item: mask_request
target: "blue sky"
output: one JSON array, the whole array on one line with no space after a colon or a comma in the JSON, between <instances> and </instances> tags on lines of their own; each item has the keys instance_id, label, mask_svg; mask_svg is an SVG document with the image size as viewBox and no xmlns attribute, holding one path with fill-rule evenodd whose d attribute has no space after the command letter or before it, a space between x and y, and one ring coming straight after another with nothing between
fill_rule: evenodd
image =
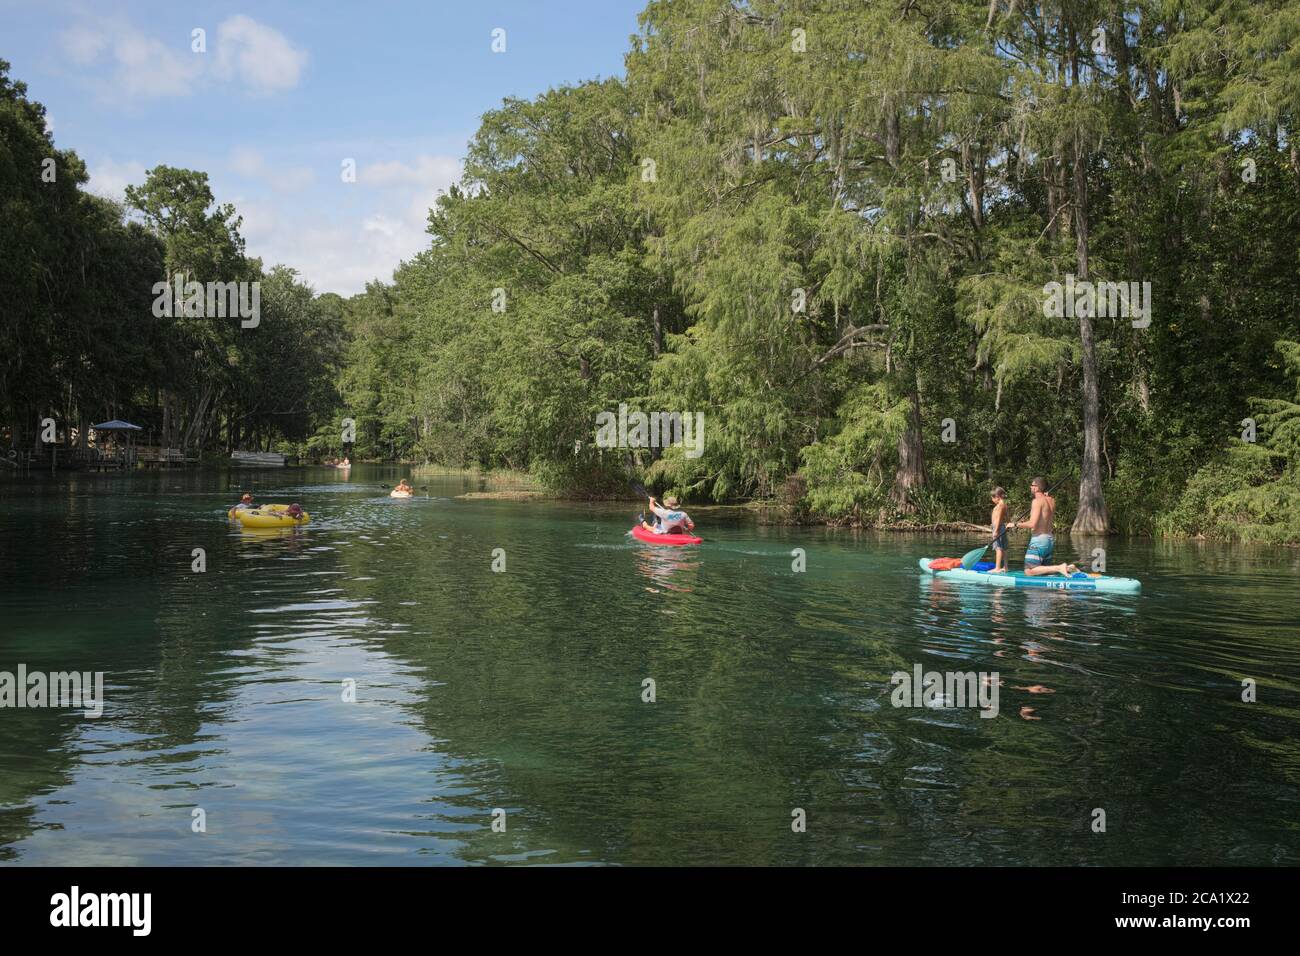
<instances>
[{"instance_id":1,"label":"blue sky","mask_svg":"<svg viewBox=\"0 0 1300 956\"><path fill-rule=\"evenodd\" d=\"M426 246L425 217L434 197L458 178L464 150L482 114L509 96L529 98L556 86L623 73L623 56L645 0L519 0L367 2L264 2L252 5L206 2L0 2L0 57L11 62L11 78L28 83L28 95L46 105L56 145L75 150L90 167L92 190L116 197L158 163L207 171L218 202L234 202L243 218L249 254L295 267L318 291L358 292L370 278L389 279L394 266ZM357 183L344 184L339 173L344 158L356 159ZM205 30L206 52L193 52L192 30ZM493 30L505 30L505 52L493 53Z\"/></svg>"}]
</instances>

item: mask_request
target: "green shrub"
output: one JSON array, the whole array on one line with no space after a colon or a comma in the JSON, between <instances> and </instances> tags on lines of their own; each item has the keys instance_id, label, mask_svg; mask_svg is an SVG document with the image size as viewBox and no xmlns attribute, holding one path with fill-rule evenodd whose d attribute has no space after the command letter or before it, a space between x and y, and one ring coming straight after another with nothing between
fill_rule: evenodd
<instances>
[{"instance_id":1,"label":"green shrub","mask_svg":"<svg viewBox=\"0 0 1300 956\"><path fill-rule=\"evenodd\" d=\"M1300 543L1300 474L1293 469L1284 470L1286 459L1284 455L1261 446L1244 444L1230 449L1224 457L1203 467L1192 476L1174 508L1158 516L1156 527L1160 533L1176 536L1227 538L1268 543Z\"/></svg>"}]
</instances>

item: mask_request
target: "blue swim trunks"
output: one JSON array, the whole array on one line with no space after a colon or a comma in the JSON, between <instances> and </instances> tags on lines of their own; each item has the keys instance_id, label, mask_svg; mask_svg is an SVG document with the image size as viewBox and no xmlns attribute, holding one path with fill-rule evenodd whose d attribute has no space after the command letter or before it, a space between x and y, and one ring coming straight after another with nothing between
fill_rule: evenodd
<instances>
[{"instance_id":1,"label":"blue swim trunks","mask_svg":"<svg viewBox=\"0 0 1300 956\"><path fill-rule=\"evenodd\" d=\"M1054 550L1054 536L1050 534L1040 534L1032 536L1026 551L1024 562L1026 569L1031 568L1050 561Z\"/></svg>"}]
</instances>

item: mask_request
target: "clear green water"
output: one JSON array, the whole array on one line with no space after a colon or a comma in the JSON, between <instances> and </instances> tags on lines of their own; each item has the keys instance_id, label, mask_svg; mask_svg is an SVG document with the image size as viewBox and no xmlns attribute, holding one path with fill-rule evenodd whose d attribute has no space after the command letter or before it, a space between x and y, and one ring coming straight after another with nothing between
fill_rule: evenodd
<instances>
[{"instance_id":1,"label":"clear green water","mask_svg":"<svg viewBox=\"0 0 1300 956\"><path fill-rule=\"evenodd\" d=\"M0 670L104 670L109 703L99 720L66 710L0 709L0 861L36 864L451 864L455 863L772 864L1294 864L1300 861L1300 553L1111 539L1108 571L1144 580L1141 596L1023 592L937 582L919 574L917 556L965 552L972 540L777 529L696 511L707 545L686 551L654 550L624 538L633 506L463 500L461 478L434 480L428 498L394 502L382 490L400 471L356 466L349 479L326 469L256 473L262 500L301 501L315 520L299 533L251 535L230 527L222 514L249 473L203 472L0 480ZM999 671L1001 713L891 707L892 671L927 669ZM1258 703L1241 702L1241 679L1258 680ZM207 549L207 573L190 571L194 547ZM791 832L791 809L807 811L807 833ZM807 572L791 571L793 547L806 549ZM191 832L193 808L206 811L207 833ZM507 810L505 834L491 830L492 809ZM357 681L357 703L341 701L343 680ZM1107 811L1106 833L1089 829L1096 807ZM644 679L656 681L657 703L641 701ZM505 550L506 572L491 571L494 548Z\"/></svg>"}]
</instances>

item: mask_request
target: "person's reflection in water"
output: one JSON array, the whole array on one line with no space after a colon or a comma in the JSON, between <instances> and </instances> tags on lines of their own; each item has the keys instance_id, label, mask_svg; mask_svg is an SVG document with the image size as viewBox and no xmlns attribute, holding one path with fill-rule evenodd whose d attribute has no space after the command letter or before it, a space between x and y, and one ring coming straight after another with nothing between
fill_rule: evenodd
<instances>
[{"instance_id":1,"label":"person's reflection in water","mask_svg":"<svg viewBox=\"0 0 1300 956\"><path fill-rule=\"evenodd\" d=\"M637 571L659 587L647 587L647 590L657 593L661 588L682 593L690 593L694 588L684 583L676 583L684 578L693 582L699 567L699 562L687 552L669 548L653 547L638 549L636 563Z\"/></svg>"},{"instance_id":2,"label":"person's reflection in water","mask_svg":"<svg viewBox=\"0 0 1300 956\"><path fill-rule=\"evenodd\" d=\"M989 598L990 642L1000 647L992 653L994 657L1006 657L1008 652L1002 645L1007 643L1006 627L1008 620L1006 597L1003 588L991 588Z\"/></svg>"},{"instance_id":3,"label":"person's reflection in water","mask_svg":"<svg viewBox=\"0 0 1300 956\"><path fill-rule=\"evenodd\" d=\"M1026 642L1023 647L1030 658L1037 661L1047 661L1042 652L1048 648L1042 641L1065 641L1065 635L1060 629L1060 622L1054 618L1073 597L1066 592L1052 591L1028 591L1024 592L1024 609L1025 621L1035 638Z\"/></svg>"},{"instance_id":4,"label":"person's reflection in water","mask_svg":"<svg viewBox=\"0 0 1300 956\"><path fill-rule=\"evenodd\" d=\"M1073 596L1065 592L1047 591L1028 591L1024 593L1025 622L1038 640L1029 640L1022 645L1026 658L1033 663L1055 663L1043 653L1048 647L1040 641L1065 641L1065 636L1059 629L1059 622L1053 618ZM1013 685L1013 689L1036 695L1055 694L1055 689L1040 683L1018 686ZM1037 707L1025 705L1020 708L1019 715L1024 720L1042 720L1036 713Z\"/></svg>"},{"instance_id":5,"label":"person's reflection in water","mask_svg":"<svg viewBox=\"0 0 1300 956\"><path fill-rule=\"evenodd\" d=\"M265 553L279 552L286 553L300 553L304 548L307 539L298 527L270 528L245 528L240 529L240 542L262 546Z\"/></svg>"},{"instance_id":6,"label":"person's reflection in water","mask_svg":"<svg viewBox=\"0 0 1300 956\"><path fill-rule=\"evenodd\" d=\"M1057 624L1052 619L1053 612L1061 609L1063 602L1075 596L1059 592L1014 591L1000 588L976 589L928 576L922 578L927 604L934 617L941 617L956 604L962 619L986 618L991 624L989 642L998 646L992 653L994 658L1009 659L1015 656L1016 624L1018 620L1017 610L1023 605L1025 628L1021 627L1021 635L1027 630L1034 638L1021 638L1019 649L1031 664L1053 664L1044 654L1048 647L1035 638L1064 642L1064 634L1052 628ZM1011 689L1034 695L1048 695L1056 693L1055 689L1040 682L1026 685L1011 685ZM1043 720L1036 713L1037 707L1026 704L1018 708L1018 715L1025 720ZM988 674L983 679L986 687L991 685L993 678ZM998 687L1007 687L1005 679L998 677Z\"/></svg>"},{"instance_id":7,"label":"person's reflection in water","mask_svg":"<svg viewBox=\"0 0 1300 956\"><path fill-rule=\"evenodd\" d=\"M1022 591L1024 598L1024 615L1026 624L1035 632L1048 631L1043 637L1051 637L1050 630L1053 623L1050 618L1051 613L1057 609L1059 600L1069 598L1065 593L1048 589L1026 589Z\"/></svg>"}]
</instances>

